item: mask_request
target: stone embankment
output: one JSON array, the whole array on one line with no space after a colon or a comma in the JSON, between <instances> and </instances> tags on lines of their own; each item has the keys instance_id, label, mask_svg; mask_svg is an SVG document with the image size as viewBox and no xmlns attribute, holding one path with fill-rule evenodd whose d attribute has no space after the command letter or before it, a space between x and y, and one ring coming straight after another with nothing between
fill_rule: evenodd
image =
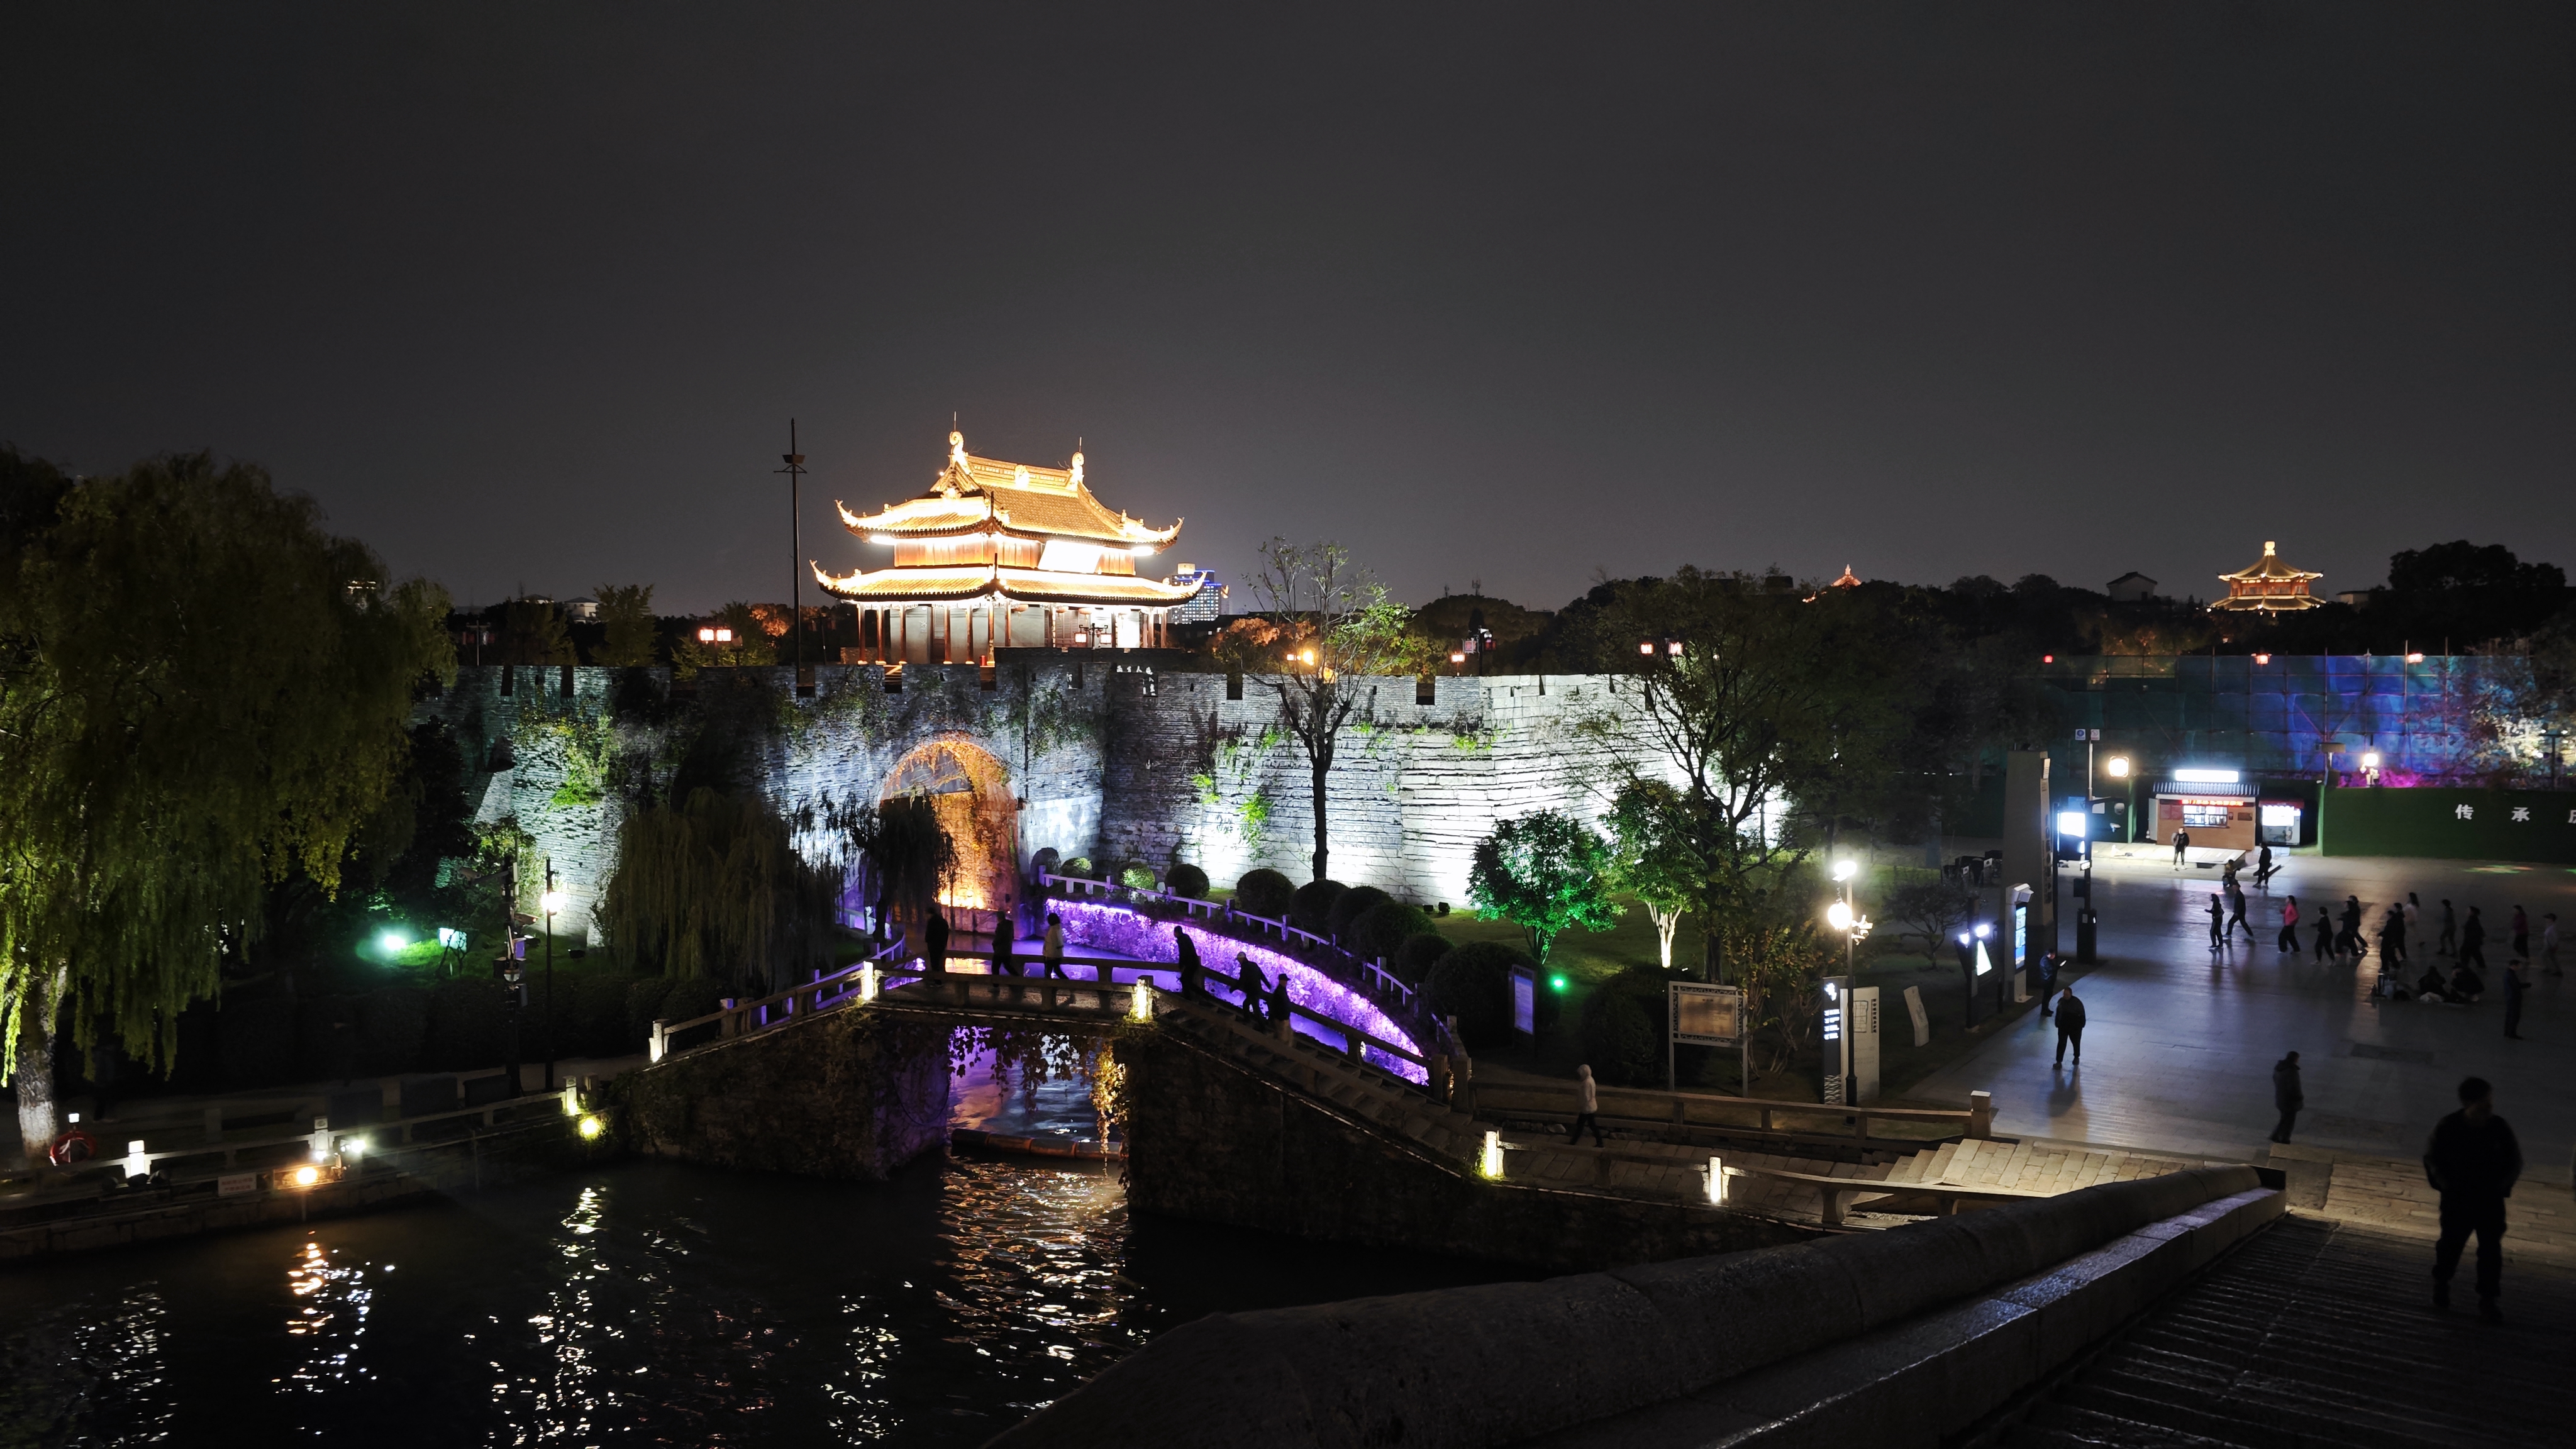
<instances>
[{"instance_id":1,"label":"stone embankment","mask_svg":"<svg viewBox=\"0 0 2576 1449\"><path fill-rule=\"evenodd\" d=\"M1265 1312L1211 1315L1170 1332L994 1442L998 1449L1067 1449L1144 1444L1254 1449L1403 1443L1410 1449L1503 1445L1594 1446L1831 1443L1930 1448L1984 1421L2281 1215L2282 1198L2240 1167L2184 1171L1864 1234L1521 1284L1500 1284Z\"/></svg>"},{"instance_id":2,"label":"stone embankment","mask_svg":"<svg viewBox=\"0 0 2576 1449\"><path fill-rule=\"evenodd\" d=\"M687 1051L609 1083L604 1098L615 1110L622 1138L631 1149L701 1165L836 1179L883 1180L899 1166L944 1144L949 1102L949 1025L885 1011L844 1008L795 1017L782 1024Z\"/></svg>"}]
</instances>

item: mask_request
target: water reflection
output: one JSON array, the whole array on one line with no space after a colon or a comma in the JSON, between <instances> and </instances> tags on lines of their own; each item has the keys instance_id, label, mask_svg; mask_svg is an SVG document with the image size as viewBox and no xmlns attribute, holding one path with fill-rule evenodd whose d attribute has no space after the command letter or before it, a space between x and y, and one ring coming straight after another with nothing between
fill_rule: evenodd
<instances>
[{"instance_id":1,"label":"water reflection","mask_svg":"<svg viewBox=\"0 0 2576 1449\"><path fill-rule=\"evenodd\" d=\"M1114 1168L932 1159L883 1184L835 1184L638 1163L479 1194L454 1203L15 1269L0 1284L0 1446L231 1442L268 1437L369 1444L977 1444L1158 1333L1206 1310L1325 1299L1494 1276L1468 1266L1364 1254L1128 1216Z\"/></svg>"}]
</instances>

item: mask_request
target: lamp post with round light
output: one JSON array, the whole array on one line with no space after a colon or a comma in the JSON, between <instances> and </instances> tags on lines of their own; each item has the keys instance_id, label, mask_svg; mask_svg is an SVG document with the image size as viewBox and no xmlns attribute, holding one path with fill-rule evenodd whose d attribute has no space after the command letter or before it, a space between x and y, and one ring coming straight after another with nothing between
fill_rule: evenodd
<instances>
[{"instance_id":1,"label":"lamp post with round light","mask_svg":"<svg viewBox=\"0 0 2576 1449\"><path fill-rule=\"evenodd\" d=\"M565 903L565 895L556 887L556 876L549 856L545 863L545 886L540 898L546 936L545 965L545 1041L546 1059L544 1090L550 1093L555 1090L555 1015L552 1008L552 919Z\"/></svg>"},{"instance_id":2,"label":"lamp post with round light","mask_svg":"<svg viewBox=\"0 0 2576 1449\"><path fill-rule=\"evenodd\" d=\"M2124 789L2124 809L2120 838L2123 844L2133 838L2132 825L2135 813L2134 791L2128 788L2133 764L2126 755L2113 755L2103 762L2104 771Z\"/></svg>"}]
</instances>

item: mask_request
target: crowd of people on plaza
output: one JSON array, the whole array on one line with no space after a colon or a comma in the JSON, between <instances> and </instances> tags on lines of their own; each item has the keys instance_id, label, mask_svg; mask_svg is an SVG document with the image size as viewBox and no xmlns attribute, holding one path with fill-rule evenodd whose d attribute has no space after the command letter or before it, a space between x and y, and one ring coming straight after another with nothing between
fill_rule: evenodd
<instances>
[{"instance_id":1,"label":"crowd of people on plaza","mask_svg":"<svg viewBox=\"0 0 2576 1449\"><path fill-rule=\"evenodd\" d=\"M2441 899L2431 941L2426 940L2425 912L2418 895L2410 892L2402 902L2390 902L2373 922L2356 895L2348 895L2340 907L2303 908L2296 894L2282 896L2274 949L2285 956L2302 955L2301 929L2309 931L2309 953L2315 962L2360 963L2376 952L2380 968L2373 995L2386 999L2460 1005L2478 1004L2488 993L2487 925L2480 906L2471 905L2463 919L2450 899ZM2541 975L2560 976L2560 926L2555 912L2542 914L2537 929L2524 906L2514 905L2509 930L2510 951L2499 974L2507 1037L2518 1039L2523 1000L2533 968ZM2228 950L2240 928L2250 945L2259 939L2248 919L2249 899L2241 879L2243 855L2225 861L2219 887L2205 904L2212 953ZM2260 848L2252 878L2255 890L2265 892L2276 870L2269 845ZM2418 958L2425 964L2421 974L2408 974Z\"/></svg>"}]
</instances>

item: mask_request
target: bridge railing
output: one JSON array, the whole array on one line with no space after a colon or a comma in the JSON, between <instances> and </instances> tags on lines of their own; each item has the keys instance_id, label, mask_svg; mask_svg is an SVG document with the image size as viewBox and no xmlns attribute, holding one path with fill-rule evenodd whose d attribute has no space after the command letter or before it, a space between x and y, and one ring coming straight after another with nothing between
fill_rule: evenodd
<instances>
[{"instance_id":1,"label":"bridge railing","mask_svg":"<svg viewBox=\"0 0 2576 1449\"><path fill-rule=\"evenodd\" d=\"M1929 1125L1936 1129L1935 1140L1952 1135L1983 1139L1992 1137L1992 1103L1990 1093L1973 1092L1969 1109L1894 1108L1800 1103L1718 1094L1602 1086L1596 1089L1597 1115L1606 1123L1656 1127L1751 1127L1761 1131L1850 1138L1865 1143L1919 1146L1924 1138L1880 1138L1871 1133L1873 1122ZM1474 1089L1477 1111L1498 1116L1572 1120L1579 1111L1579 1088L1572 1083L1479 1081Z\"/></svg>"},{"instance_id":2,"label":"bridge railing","mask_svg":"<svg viewBox=\"0 0 2576 1449\"><path fill-rule=\"evenodd\" d=\"M316 1115L311 1132L296 1131L238 1141L209 1142L156 1150L142 1150L142 1138L128 1139L125 1153L101 1153L87 1161L38 1167L33 1175L41 1180L64 1181L94 1173L105 1167L123 1164L127 1178L148 1176L157 1165L185 1163L220 1157L225 1168L237 1166L240 1155L298 1144L308 1145L312 1160L321 1161L344 1151L354 1156L368 1144L388 1139L395 1144L409 1144L420 1127L474 1119L477 1125L489 1127L526 1114L526 1109L542 1104L559 1107L565 1116L575 1115L579 1106L578 1086L568 1081L561 1091L529 1094L457 1109L334 1128L326 1115ZM351 1139L362 1145L352 1152Z\"/></svg>"},{"instance_id":3,"label":"bridge railing","mask_svg":"<svg viewBox=\"0 0 2576 1449\"><path fill-rule=\"evenodd\" d=\"M1041 886L1061 889L1067 896L1183 909L1190 916L1290 947L1293 955L1361 990L1383 1008L1421 1026L1422 1006L1415 990L1388 970L1384 961L1364 958L1329 939L1285 921L1260 916L1237 908L1231 900L1211 901L1182 896L1157 888L1140 888L1040 871L1037 878Z\"/></svg>"}]
</instances>

